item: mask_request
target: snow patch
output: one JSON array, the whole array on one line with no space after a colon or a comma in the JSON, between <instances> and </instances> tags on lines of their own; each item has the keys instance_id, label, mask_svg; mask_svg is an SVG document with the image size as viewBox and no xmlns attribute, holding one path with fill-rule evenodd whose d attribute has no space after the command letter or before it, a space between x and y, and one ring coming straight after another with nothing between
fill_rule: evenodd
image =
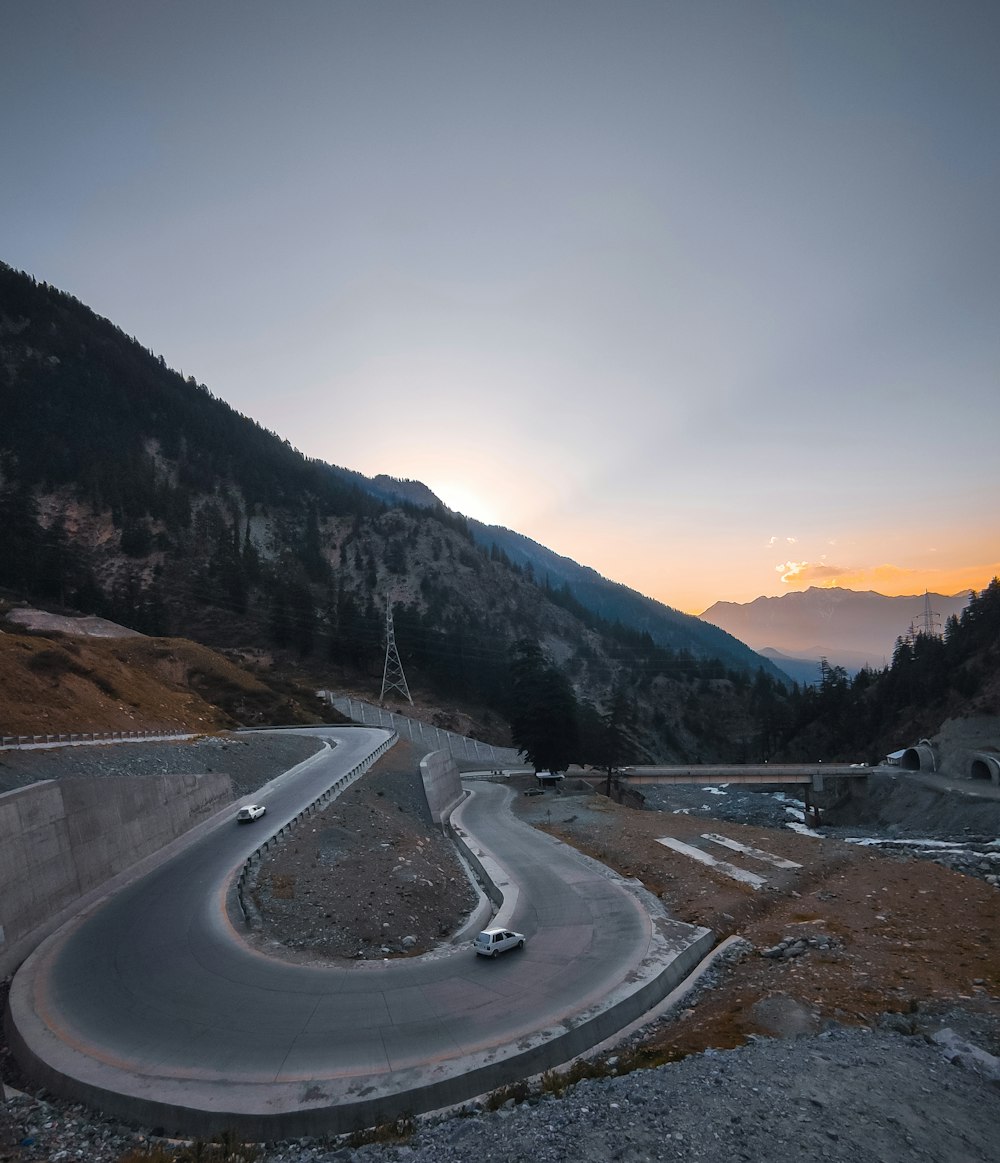
<instances>
[{"instance_id":1,"label":"snow patch","mask_svg":"<svg viewBox=\"0 0 1000 1163\"><path fill-rule=\"evenodd\" d=\"M793 822L786 822L786 827L798 834L803 835L822 840L824 838L822 834L810 828L803 823Z\"/></svg>"}]
</instances>

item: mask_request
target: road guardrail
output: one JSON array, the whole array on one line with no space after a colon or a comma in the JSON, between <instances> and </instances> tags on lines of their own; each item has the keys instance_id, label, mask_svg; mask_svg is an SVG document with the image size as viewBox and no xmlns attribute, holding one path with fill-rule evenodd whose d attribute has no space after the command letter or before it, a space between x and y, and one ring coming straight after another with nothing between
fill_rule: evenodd
<instances>
[{"instance_id":1,"label":"road guardrail","mask_svg":"<svg viewBox=\"0 0 1000 1163\"><path fill-rule=\"evenodd\" d=\"M255 849L245 861L236 884L237 897L245 920L250 922L245 897L247 886L253 875L256 866L271 849L279 844L304 820L339 796L344 790L369 770L376 761L398 741L399 736L394 732L365 759L336 781L276 832Z\"/></svg>"}]
</instances>

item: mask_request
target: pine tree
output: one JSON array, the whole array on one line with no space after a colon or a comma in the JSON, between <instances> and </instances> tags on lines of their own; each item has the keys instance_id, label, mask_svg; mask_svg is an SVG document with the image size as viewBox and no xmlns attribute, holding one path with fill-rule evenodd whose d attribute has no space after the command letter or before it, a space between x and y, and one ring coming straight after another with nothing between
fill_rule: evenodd
<instances>
[{"instance_id":1,"label":"pine tree","mask_svg":"<svg viewBox=\"0 0 1000 1163\"><path fill-rule=\"evenodd\" d=\"M568 681L561 672L546 660L538 643L531 640L521 640L512 648L510 663L509 719L514 743L537 770L563 771L576 757L579 745L578 712L576 698Z\"/></svg>"}]
</instances>

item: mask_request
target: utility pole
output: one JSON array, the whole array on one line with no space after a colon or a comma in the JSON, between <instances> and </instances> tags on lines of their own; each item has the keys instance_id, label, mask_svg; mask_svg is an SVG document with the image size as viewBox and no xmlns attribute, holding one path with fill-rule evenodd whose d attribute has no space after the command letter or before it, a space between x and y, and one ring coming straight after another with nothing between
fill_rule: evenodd
<instances>
[{"instance_id":1,"label":"utility pole","mask_svg":"<svg viewBox=\"0 0 1000 1163\"><path fill-rule=\"evenodd\" d=\"M405 677L396 646L390 598L387 594L386 603L386 652L380 701L384 703L387 691L398 690L408 701L412 705L413 701L408 689Z\"/></svg>"}]
</instances>

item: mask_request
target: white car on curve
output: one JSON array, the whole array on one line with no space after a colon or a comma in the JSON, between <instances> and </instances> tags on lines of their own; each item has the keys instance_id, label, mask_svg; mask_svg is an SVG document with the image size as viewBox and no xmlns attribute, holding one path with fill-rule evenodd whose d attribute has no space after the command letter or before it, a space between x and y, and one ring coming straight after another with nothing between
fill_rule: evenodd
<instances>
[{"instance_id":1,"label":"white car on curve","mask_svg":"<svg viewBox=\"0 0 1000 1163\"><path fill-rule=\"evenodd\" d=\"M499 954L510 949L524 947L526 938L524 934L501 928L494 928L481 931L472 943L474 951L479 955L494 958Z\"/></svg>"}]
</instances>

